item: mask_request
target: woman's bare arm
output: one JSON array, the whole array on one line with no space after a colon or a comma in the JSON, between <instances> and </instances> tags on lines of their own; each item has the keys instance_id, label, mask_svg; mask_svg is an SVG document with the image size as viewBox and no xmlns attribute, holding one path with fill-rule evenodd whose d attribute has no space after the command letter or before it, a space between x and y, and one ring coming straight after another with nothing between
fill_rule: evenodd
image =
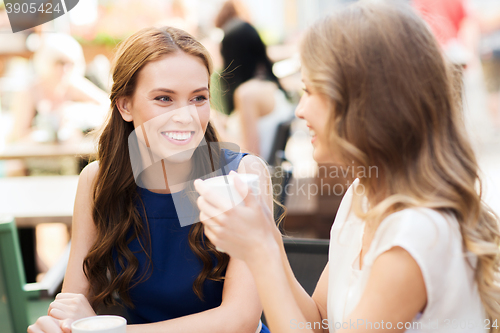
<instances>
[{"instance_id":1,"label":"woman's bare arm","mask_svg":"<svg viewBox=\"0 0 500 333\"><path fill-rule=\"evenodd\" d=\"M312 299L296 279L287 257L281 233L278 228L275 228L275 238L279 247L282 266L291 291L305 318L310 322L319 322L327 316L326 309L326 302L328 279L328 264L325 268L317 285ZM249 155L242 160L247 162L243 164L249 172L259 174L263 173L269 174L266 164L258 157ZM272 194L272 184L268 183L261 187L261 191L267 191ZM272 212L272 196L268 196L266 203ZM319 328L316 332L323 332Z\"/></svg>"},{"instance_id":2,"label":"woman's bare arm","mask_svg":"<svg viewBox=\"0 0 500 333\"><path fill-rule=\"evenodd\" d=\"M80 318L91 316L95 314L87 299L89 291L89 284L83 272L83 261L95 240L95 229L92 217L92 183L98 171L98 162L93 162L84 168L80 174L75 201L72 225L72 241L70 255L61 293L56 296L56 300L49 306L48 313L49 317L40 317L35 324L31 325L28 329L28 333L51 333L70 332L70 326L73 321ZM56 330L55 324L60 325Z\"/></svg>"},{"instance_id":3,"label":"woman's bare arm","mask_svg":"<svg viewBox=\"0 0 500 333\"><path fill-rule=\"evenodd\" d=\"M83 261L95 241L96 233L95 225L92 216L92 184L98 172L98 162L93 162L84 168L80 175L75 201L72 225L72 241L70 255L62 290L63 293L79 293L88 296L88 291L89 283L83 271Z\"/></svg>"},{"instance_id":4,"label":"woman's bare arm","mask_svg":"<svg viewBox=\"0 0 500 333\"><path fill-rule=\"evenodd\" d=\"M260 154L259 142L258 123L259 118L273 111L275 105L274 94L277 88L275 84L258 80L250 80L240 85L236 90L234 94L234 100L235 108L239 114L240 120L240 126L242 135L241 142L243 148L255 154ZM272 145L272 142L267 143Z\"/></svg>"}]
</instances>

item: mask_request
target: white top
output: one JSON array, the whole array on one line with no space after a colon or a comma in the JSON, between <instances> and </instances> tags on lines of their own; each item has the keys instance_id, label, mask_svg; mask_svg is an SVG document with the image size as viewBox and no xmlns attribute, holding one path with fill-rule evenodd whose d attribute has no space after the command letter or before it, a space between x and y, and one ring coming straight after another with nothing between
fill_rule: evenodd
<instances>
[{"instance_id":1,"label":"white top","mask_svg":"<svg viewBox=\"0 0 500 333\"><path fill-rule=\"evenodd\" d=\"M335 332L355 308L361 298L369 277L372 266L376 258L381 254L395 246L402 247L413 257L419 266L423 276L427 292L427 304L424 312L417 315L407 332L461 333L486 332L485 328L489 327L474 278L474 268L478 259L474 254L465 255L462 249L462 239L457 220L450 215L444 215L434 210L426 208L409 208L390 215L382 221L375 234L369 249L363 259L363 268L359 270L359 256L362 246L362 238L364 230L364 222L358 218L350 211L353 195L353 190L360 180L356 180L346 193L341 203L331 230L329 262L328 301L327 307L329 332Z\"/></svg>"}]
</instances>

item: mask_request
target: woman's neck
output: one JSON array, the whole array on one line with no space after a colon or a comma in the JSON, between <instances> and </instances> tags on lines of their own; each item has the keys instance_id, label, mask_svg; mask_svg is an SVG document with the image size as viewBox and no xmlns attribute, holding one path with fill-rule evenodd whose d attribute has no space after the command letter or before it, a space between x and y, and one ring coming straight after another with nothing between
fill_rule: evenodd
<instances>
[{"instance_id":1,"label":"woman's neck","mask_svg":"<svg viewBox=\"0 0 500 333\"><path fill-rule=\"evenodd\" d=\"M191 159L185 162L179 163L172 163L164 159L152 165L143 171L137 180L139 186L143 187L152 192L165 194L178 192L185 188L185 182L189 180L189 176L192 169L192 161Z\"/></svg>"}]
</instances>

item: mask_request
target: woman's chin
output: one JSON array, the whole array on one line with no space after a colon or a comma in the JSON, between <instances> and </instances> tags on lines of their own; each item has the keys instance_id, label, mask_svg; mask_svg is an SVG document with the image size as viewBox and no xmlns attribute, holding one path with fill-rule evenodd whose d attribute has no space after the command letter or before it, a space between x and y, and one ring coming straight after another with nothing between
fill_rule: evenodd
<instances>
[{"instance_id":1,"label":"woman's chin","mask_svg":"<svg viewBox=\"0 0 500 333\"><path fill-rule=\"evenodd\" d=\"M315 148L313 152L313 159L319 164L333 164L337 163L334 156L332 156L332 154L327 151L325 151L320 148Z\"/></svg>"},{"instance_id":2,"label":"woman's chin","mask_svg":"<svg viewBox=\"0 0 500 333\"><path fill-rule=\"evenodd\" d=\"M177 152L175 153L165 157L164 160L166 163L179 164L188 162L192 157L194 152L194 149L186 149L188 150Z\"/></svg>"},{"instance_id":3,"label":"woman's chin","mask_svg":"<svg viewBox=\"0 0 500 333\"><path fill-rule=\"evenodd\" d=\"M313 158L318 164L323 163L328 163L328 157L321 149L315 148L313 152Z\"/></svg>"},{"instance_id":4,"label":"woman's chin","mask_svg":"<svg viewBox=\"0 0 500 333\"><path fill-rule=\"evenodd\" d=\"M198 145L196 142L200 140L190 140L192 141L185 145L175 145L169 142L164 142L153 151L157 158L163 160L168 163L185 163L191 159Z\"/></svg>"}]
</instances>

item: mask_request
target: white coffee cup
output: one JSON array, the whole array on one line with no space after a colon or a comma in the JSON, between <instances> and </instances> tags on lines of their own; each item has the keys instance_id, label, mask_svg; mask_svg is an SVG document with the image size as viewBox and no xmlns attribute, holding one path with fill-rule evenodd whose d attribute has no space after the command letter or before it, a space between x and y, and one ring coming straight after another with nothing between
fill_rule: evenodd
<instances>
[{"instance_id":1,"label":"white coffee cup","mask_svg":"<svg viewBox=\"0 0 500 333\"><path fill-rule=\"evenodd\" d=\"M126 327L127 323L126 319L120 316L110 315L97 315L99 316L94 316L80 319L72 323L71 327L72 333L126 333Z\"/></svg>"},{"instance_id":2,"label":"white coffee cup","mask_svg":"<svg viewBox=\"0 0 500 333\"><path fill-rule=\"evenodd\" d=\"M244 199L241 196L235 187L234 182L234 178L237 177L245 183L249 189L253 191L253 193L258 193L259 189L259 176L255 174L231 174L227 175L215 177L204 180L204 184L209 187L212 192L213 193L222 200L226 201L228 207L234 207L242 203Z\"/></svg>"},{"instance_id":3,"label":"white coffee cup","mask_svg":"<svg viewBox=\"0 0 500 333\"><path fill-rule=\"evenodd\" d=\"M238 177L241 181L247 185L248 189L255 193L259 193L259 176L255 174L229 174L231 175L218 176L204 180L204 182L216 196L221 200L225 201L224 205L228 210L238 205L244 204L243 201L247 194L243 198L236 189L234 183L234 178ZM218 252L224 252L223 250L217 247ZM215 217L216 215L208 217Z\"/></svg>"}]
</instances>

